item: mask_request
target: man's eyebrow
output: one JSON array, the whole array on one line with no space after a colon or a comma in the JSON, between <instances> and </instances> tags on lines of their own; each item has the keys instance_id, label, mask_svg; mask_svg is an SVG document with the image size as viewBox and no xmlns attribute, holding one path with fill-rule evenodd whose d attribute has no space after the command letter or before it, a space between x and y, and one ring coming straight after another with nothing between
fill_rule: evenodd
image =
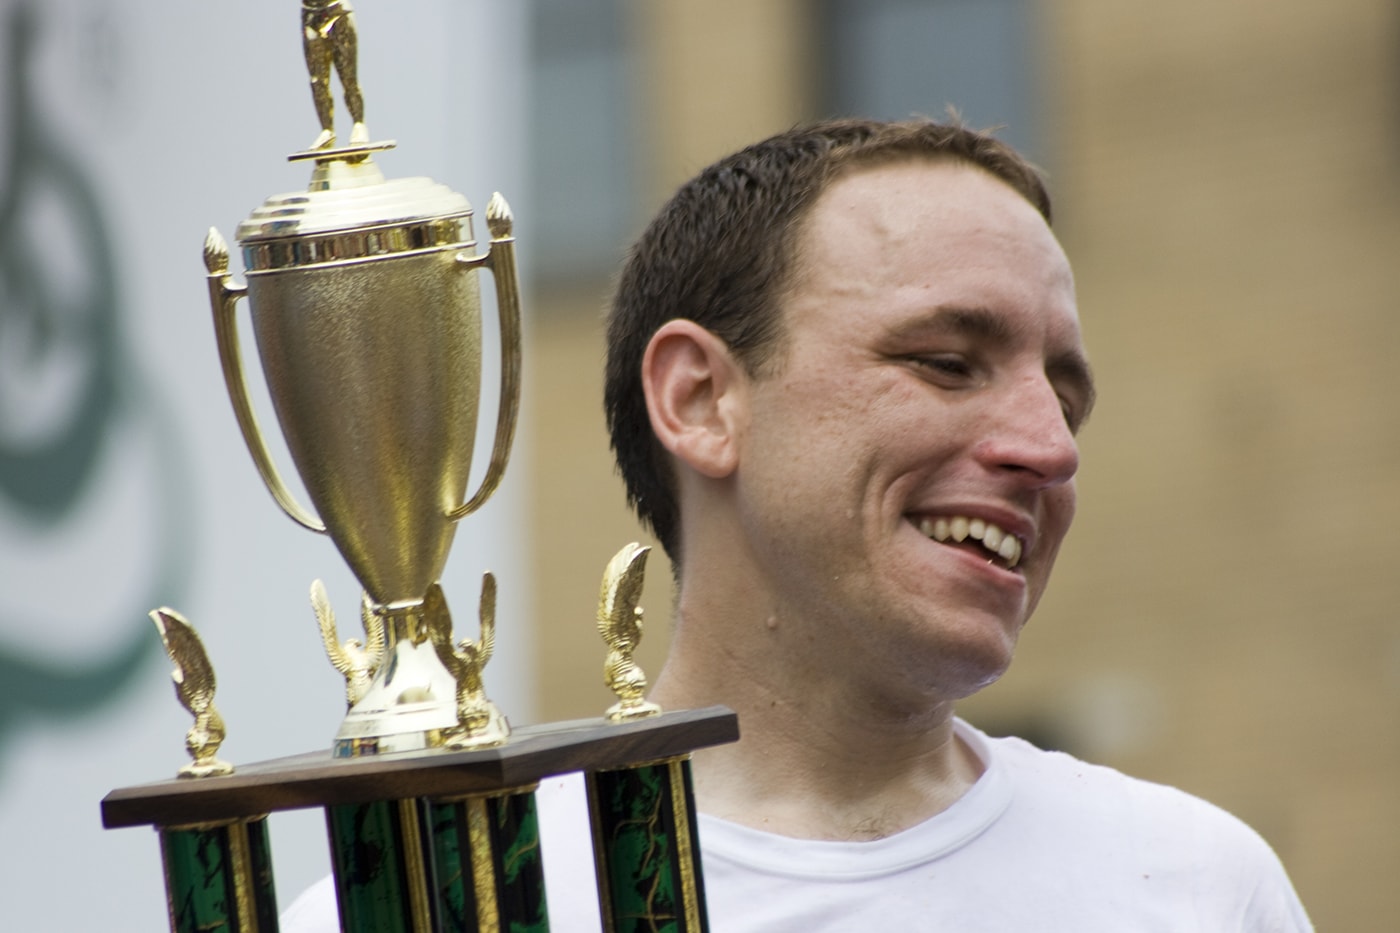
<instances>
[{"instance_id":1,"label":"man's eyebrow","mask_svg":"<svg viewBox=\"0 0 1400 933\"><path fill-rule=\"evenodd\" d=\"M1012 329L1003 316L995 314L986 308L953 306L943 306L904 322L893 331L895 338L907 338L927 334L960 334L989 339L999 342L1009 342L1014 336Z\"/></svg>"}]
</instances>

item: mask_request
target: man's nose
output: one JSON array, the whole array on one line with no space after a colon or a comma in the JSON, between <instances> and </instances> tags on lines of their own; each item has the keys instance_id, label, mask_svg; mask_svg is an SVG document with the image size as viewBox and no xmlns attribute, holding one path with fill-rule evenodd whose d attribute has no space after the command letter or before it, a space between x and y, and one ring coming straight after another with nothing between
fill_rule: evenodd
<instances>
[{"instance_id":1,"label":"man's nose","mask_svg":"<svg viewBox=\"0 0 1400 933\"><path fill-rule=\"evenodd\" d=\"M1024 475L1026 484L1035 487L1048 487L1068 482L1077 472L1079 461L1077 441L1066 417L1061 398L1045 376L1028 377L1015 380L999 400L998 411L987 419L987 430L978 446L980 459L991 469L1014 471Z\"/></svg>"}]
</instances>

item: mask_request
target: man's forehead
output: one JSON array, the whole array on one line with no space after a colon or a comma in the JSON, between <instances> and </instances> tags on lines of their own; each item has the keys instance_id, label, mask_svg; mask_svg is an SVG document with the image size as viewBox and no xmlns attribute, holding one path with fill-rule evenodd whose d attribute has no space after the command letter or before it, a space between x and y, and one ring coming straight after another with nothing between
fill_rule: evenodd
<instances>
[{"instance_id":1,"label":"man's forehead","mask_svg":"<svg viewBox=\"0 0 1400 933\"><path fill-rule=\"evenodd\" d=\"M1044 216L1022 193L988 170L962 159L914 157L862 166L831 181L793 233L786 286L789 293L811 278L822 279L821 271L848 270L857 258L889 267L889 271L913 275L940 270L950 277L980 263L987 265L993 277L1033 274L1036 288L1052 290L1074 305L1074 281L1069 261ZM974 281L971 277L958 276L959 281Z\"/></svg>"},{"instance_id":2,"label":"man's forehead","mask_svg":"<svg viewBox=\"0 0 1400 933\"><path fill-rule=\"evenodd\" d=\"M1010 182L984 166L951 154L900 154L863 162L850 163L828 178L821 193L814 201L808 217L863 206L880 211L892 211L909 206L909 198L916 198L921 208L930 208L938 214L971 208L981 215L994 208L1030 213L1047 231L1050 225L1037 206ZM903 197L890 197L898 192Z\"/></svg>"},{"instance_id":3,"label":"man's forehead","mask_svg":"<svg viewBox=\"0 0 1400 933\"><path fill-rule=\"evenodd\" d=\"M1060 245L1037 208L1017 190L980 166L955 158L912 157L860 166L833 181L817 202L798 236L782 304L790 311L793 299L824 297L851 289L879 289L882 303L892 300L890 289L899 289L898 300L912 303L893 326L907 331L954 331L1004 339L1028 326L1047 337L1051 353L1083 355L1072 270ZM1006 316L995 312L1011 307L1031 313Z\"/></svg>"}]
</instances>

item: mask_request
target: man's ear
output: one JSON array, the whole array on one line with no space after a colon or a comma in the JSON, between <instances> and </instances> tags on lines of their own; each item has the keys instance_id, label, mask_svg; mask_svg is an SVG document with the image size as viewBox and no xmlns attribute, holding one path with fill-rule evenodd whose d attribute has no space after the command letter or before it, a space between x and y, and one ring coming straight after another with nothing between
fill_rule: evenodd
<instances>
[{"instance_id":1,"label":"man's ear","mask_svg":"<svg viewBox=\"0 0 1400 933\"><path fill-rule=\"evenodd\" d=\"M664 324L650 339L642 364L642 381L653 431L663 447L697 472L714 479L729 475L737 465L737 432L741 424L746 384L745 373L723 340L691 320L675 319Z\"/></svg>"}]
</instances>

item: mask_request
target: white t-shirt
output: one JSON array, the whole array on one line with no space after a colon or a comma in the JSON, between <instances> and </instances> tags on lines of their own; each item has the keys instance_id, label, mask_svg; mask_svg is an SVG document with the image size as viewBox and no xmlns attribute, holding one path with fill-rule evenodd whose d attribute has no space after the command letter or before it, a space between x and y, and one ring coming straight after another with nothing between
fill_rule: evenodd
<instances>
[{"instance_id":1,"label":"white t-shirt","mask_svg":"<svg viewBox=\"0 0 1400 933\"><path fill-rule=\"evenodd\" d=\"M1307 933L1312 927L1277 858L1262 838L1235 817L1182 791L1133 779L1012 738L991 739L959 720L957 733L983 762L984 772L972 789L947 810L904 832L874 842L825 842L782 837L701 815L699 828L710 924L715 933L816 933L863 930L1146 933ZM551 930L555 933L595 933L600 929L583 783L578 774L543 781L538 796ZM333 933L338 930L333 887L328 877L304 893L282 917L282 933Z\"/></svg>"}]
</instances>

